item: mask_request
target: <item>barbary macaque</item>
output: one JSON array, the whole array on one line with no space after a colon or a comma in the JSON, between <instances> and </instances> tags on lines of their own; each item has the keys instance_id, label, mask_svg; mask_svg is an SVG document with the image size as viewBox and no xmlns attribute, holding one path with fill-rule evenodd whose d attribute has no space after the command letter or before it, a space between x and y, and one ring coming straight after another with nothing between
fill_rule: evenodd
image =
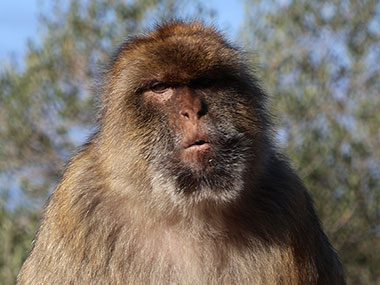
<instances>
[{"instance_id":1,"label":"barbary macaque","mask_svg":"<svg viewBox=\"0 0 380 285\"><path fill-rule=\"evenodd\" d=\"M231 44L216 30L201 23L176 21L162 24L149 33L132 38L124 43L113 58L105 74L98 130L76 156L69 163L61 181L50 198L31 252L18 277L19 284L344 284L343 270L337 256L323 231L313 208L312 202L303 184L276 149L271 132L272 127L266 107L266 95L248 67L242 52Z\"/></svg>"}]
</instances>

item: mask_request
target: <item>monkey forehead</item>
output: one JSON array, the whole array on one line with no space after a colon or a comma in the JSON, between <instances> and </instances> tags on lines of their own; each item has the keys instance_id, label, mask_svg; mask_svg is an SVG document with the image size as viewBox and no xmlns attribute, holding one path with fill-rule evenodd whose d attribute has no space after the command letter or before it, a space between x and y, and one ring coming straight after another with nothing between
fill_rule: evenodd
<instances>
[{"instance_id":1,"label":"monkey forehead","mask_svg":"<svg viewBox=\"0 0 380 285\"><path fill-rule=\"evenodd\" d=\"M198 23L194 23L186 24L181 22L161 27L147 35L134 38L122 46L120 51L115 57L112 70L118 74L126 73L127 76L137 78L140 83L142 79L150 80L152 79L185 82L193 78L204 76L216 76L220 74L226 75L240 72L244 63L241 52L226 41L221 34L211 27L206 27Z\"/></svg>"}]
</instances>

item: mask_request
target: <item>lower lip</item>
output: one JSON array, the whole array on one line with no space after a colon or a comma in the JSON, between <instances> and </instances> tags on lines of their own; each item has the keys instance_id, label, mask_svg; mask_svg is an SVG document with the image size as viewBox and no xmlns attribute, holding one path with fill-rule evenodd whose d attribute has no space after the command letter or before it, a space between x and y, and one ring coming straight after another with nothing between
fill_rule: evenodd
<instances>
[{"instance_id":1,"label":"lower lip","mask_svg":"<svg viewBox=\"0 0 380 285\"><path fill-rule=\"evenodd\" d=\"M192 145L188 147L187 146L187 150L192 151L200 152L208 150L210 148L210 144L208 143L204 143L200 145Z\"/></svg>"}]
</instances>

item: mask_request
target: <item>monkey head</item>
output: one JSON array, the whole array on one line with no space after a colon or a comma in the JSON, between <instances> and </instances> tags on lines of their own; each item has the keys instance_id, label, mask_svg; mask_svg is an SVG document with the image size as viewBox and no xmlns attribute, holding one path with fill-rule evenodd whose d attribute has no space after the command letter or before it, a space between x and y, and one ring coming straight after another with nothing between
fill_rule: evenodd
<instances>
[{"instance_id":1,"label":"monkey head","mask_svg":"<svg viewBox=\"0 0 380 285\"><path fill-rule=\"evenodd\" d=\"M151 33L133 38L124 43L114 57L106 75L106 79L102 125L107 131L108 144L119 151L114 157L121 169L134 168L133 161L144 161L138 168L151 174L146 177L154 177L148 183L154 188L165 189L175 195L192 202L205 200L226 201L236 197L244 187L244 177L262 157L267 143L267 121L265 109L265 96L247 67L242 53L228 42L214 29L195 22L190 23L176 22L164 24Z\"/></svg>"}]
</instances>

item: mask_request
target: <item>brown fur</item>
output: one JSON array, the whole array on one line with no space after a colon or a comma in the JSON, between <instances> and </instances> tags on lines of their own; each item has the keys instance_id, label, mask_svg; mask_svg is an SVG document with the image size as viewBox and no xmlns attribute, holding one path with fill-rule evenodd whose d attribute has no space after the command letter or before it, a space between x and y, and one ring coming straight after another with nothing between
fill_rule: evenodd
<instances>
[{"instance_id":1,"label":"brown fur","mask_svg":"<svg viewBox=\"0 0 380 285\"><path fill-rule=\"evenodd\" d=\"M30 254L19 275L18 284L345 284L340 262L321 228L313 209L312 203L303 185L272 145L269 122L265 108L265 95L247 68L242 54L213 29L198 23L175 22L162 25L151 33L131 39L123 45L113 59L106 74L99 130L81 152L71 160L60 183L49 200L43 221ZM210 144L210 149L187 151L186 146L194 140L203 140ZM161 89L155 90L155 82L166 83Z\"/></svg>"}]
</instances>

